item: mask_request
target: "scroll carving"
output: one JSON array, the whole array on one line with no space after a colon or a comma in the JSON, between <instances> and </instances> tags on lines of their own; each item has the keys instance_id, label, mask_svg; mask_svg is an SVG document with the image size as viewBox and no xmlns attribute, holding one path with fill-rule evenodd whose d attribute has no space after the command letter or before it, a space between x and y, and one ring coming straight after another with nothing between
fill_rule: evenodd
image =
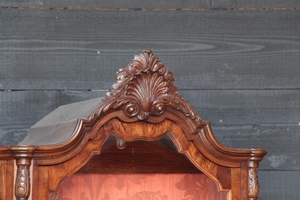
<instances>
[{"instance_id":1,"label":"scroll carving","mask_svg":"<svg viewBox=\"0 0 300 200\"><path fill-rule=\"evenodd\" d=\"M258 175L258 169L256 167L252 167L248 169L248 173L249 179L248 183L249 185L249 198L252 199L257 199L259 194L259 190Z\"/></svg>"},{"instance_id":2,"label":"scroll carving","mask_svg":"<svg viewBox=\"0 0 300 200\"><path fill-rule=\"evenodd\" d=\"M27 165L18 165L16 181L15 188L15 195L17 199L18 200L27 200L29 196L30 192L30 181L29 166Z\"/></svg>"},{"instance_id":3,"label":"scroll carving","mask_svg":"<svg viewBox=\"0 0 300 200\"><path fill-rule=\"evenodd\" d=\"M180 111L186 116L197 122L201 122L200 118L177 91L177 87L173 84L174 80L172 72L166 69L163 63L153 54L151 50L145 50L142 54L134 57L133 61L129 63L127 67L121 69L117 72L116 79L117 80L112 86L111 91L107 93L107 97L103 99L101 104L91 116L100 116L107 113L111 110L121 109L125 115L130 118L136 118L137 121L142 120L146 120L152 116L158 116L163 114L168 106Z\"/></svg>"}]
</instances>

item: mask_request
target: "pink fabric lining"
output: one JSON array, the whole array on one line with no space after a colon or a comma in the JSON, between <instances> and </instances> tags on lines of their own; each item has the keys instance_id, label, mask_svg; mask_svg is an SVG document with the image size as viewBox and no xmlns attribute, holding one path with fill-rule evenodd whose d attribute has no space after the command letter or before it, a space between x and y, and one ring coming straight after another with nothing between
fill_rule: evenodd
<instances>
[{"instance_id":1,"label":"pink fabric lining","mask_svg":"<svg viewBox=\"0 0 300 200\"><path fill-rule=\"evenodd\" d=\"M58 200L227 200L227 192L219 192L215 183L204 174L74 174L74 175L64 180L61 185L58 192Z\"/></svg>"}]
</instances>

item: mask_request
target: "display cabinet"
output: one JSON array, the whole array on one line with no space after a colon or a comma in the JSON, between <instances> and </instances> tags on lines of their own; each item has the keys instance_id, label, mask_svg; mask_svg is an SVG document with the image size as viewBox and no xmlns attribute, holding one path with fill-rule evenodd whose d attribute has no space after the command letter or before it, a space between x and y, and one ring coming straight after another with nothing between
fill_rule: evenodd
<instances>
[{"instance_id":1,"label":"display cabinet","mask_svg":"<svg viewBox=\"0 0 300 200\"><path fill-rule=\"evenodd\" d=\"M267 152L262 149L237 149L225 147L218 142L213 133L210 123L202 120L196 112L178 92L174 82L173 74L164 65L149 49L138 55L128 65L117 72L116 80L107 96L67 105L59 107L29 129L27 137L16 146L0 146L0 199L33 200L51 200L55 199L66 200L88 200L165 199L179 200L196 199L209 200L214 199L225 200L256 200L259 195L258 172L259 163Z\"/></svg>"}]
</instances>

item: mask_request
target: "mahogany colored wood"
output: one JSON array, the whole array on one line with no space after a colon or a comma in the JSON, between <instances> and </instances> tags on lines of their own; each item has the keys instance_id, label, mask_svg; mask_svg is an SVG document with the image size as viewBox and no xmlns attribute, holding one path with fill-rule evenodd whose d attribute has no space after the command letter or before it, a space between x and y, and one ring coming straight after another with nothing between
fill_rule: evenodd
<instances>
[{"instance_id":1,"label":"mahogany colored wood","mask_svg":"<svg viewBox=\"0 0 300 200\"><path fill-rule=\"evenodd\" d=\"M258 176L257 169L267 151L260 149L233 149L222 146L215 138L209 122L203 121L177 91L172 72L168 70L149 49L138 56L124 68L119 70L111 90L105 98L93 100L57 109L44 120L38 124L45 127L35 126L35 130L30 132L20 145L9 147L0 147L0 166L9 166L9 170L0 170L1 178L0 183L6 182L5 188L10 188L12 192L0 193L0 199L9 199L13 194L17 200L56 199L59 185L67 177L75 173L204 173L214 181L220 191L228 192L228 200L257 200L259 193ZM14 181L4 182L15 169ZM15 164L12 167L12 160Z\"/></svg>"},{"instance_id":2,"label":"mahogany colored wood","mask_svg":"<svg viewBox=\"0 0 300 200\"><path fill-rule=\"evenodd\" d=\"M187 158L184 154L178 154L177 149L167 136L164 137L156 141L142 141L127 142L125 149L119 149L116 144L117 138L111 135L106 141L102 148L101 153L94 155L87 164L75 173L88 173L97 174L102 173L117 174L154 173L201 173Z\"/></svg>"}]
</instances>

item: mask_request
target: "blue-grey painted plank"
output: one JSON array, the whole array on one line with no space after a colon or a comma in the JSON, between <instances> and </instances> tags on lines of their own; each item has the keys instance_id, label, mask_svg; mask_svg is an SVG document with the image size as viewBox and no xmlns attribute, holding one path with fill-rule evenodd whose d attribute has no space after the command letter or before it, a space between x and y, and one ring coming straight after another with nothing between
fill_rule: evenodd
<instances>
[{"instance_id":1,"label":"blue-grey painted plank","mask_svg":"<svg viewBox=\"0 0 300 200\"><path fill-rule=\"evenodd\" d=\"M296 11L207 11L203 12L193 11L166 11L81 11L16 10L0 10L0 89L106 89L110 88L115 72L129 63L135 54L139 54L142 50L150 48L174 74L179 88L184 89L300 89L299 77L300 73L300 35L299 31L300 23L300 12Z\"/></svg>"},{"instance_id":2,"label":"blue-grey painted plank","mask_svg":"<svg viewBox=\"0 0 300 200\"><path fill-rule=\"evenodd\" d=\"M298 171L259 171L260 194L259 200L296 200L300 199L300 191L299 193L300 187L299 181L300 179L300 172Z\"/></svg>"},{"instance_id":3,"label":"blue-grey painted plank","mask_svg":"<svg viewBox=\"0 0 300 200\"><path fill-rule=\"evenodd\" d=\"M99 97L100 96L104 96L105 92L64 91L19 91L11 92L7 91L5 92L0 92L0 145L11 145L19 143L26 135L29 128L41 119L59 106L71 103Z\"/></svg>"},{"instance_id":4,"label":"blue-grey painted plank","mask_svg":"<svg viewBox=\"0 0 300 200\"><path fill-rule=\"evenodd\" d=\"M135 9L146 8L150 9L153 8L287 8L300 7L299 1L295 0L263 0L265 1L257 0L238 0L240 1L232 0L193 0L189 1L183 0L163 0L165 1L157 0L148 1L134 0L123 1L113 0L103 0L99 1L95 0L66 0L62 1L50 0L32 0L28 1L8 0L3 0L1 3L2 6L25 7L50 7L81 8L131 8Z\"/></svg>"}]
</instances>

